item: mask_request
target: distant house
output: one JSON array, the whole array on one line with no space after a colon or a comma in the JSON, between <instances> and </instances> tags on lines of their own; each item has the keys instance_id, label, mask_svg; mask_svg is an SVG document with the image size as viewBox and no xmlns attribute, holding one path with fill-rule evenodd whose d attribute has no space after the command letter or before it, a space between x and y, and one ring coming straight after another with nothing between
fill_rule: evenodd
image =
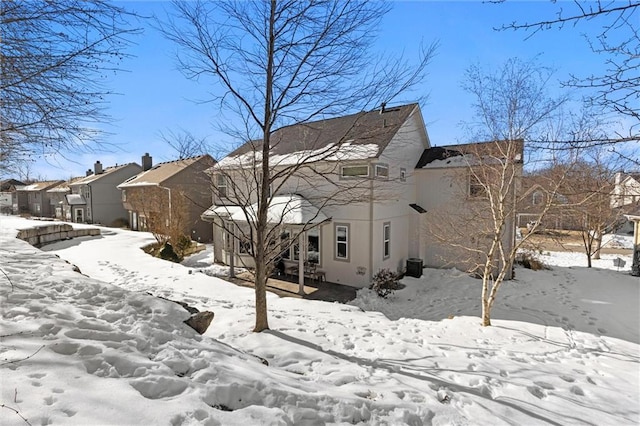
<instances>
[{"instance_id":1,"label":"distant house","mask_svg":"<svg viewBox=\"0 0 640 426\"><path fill-rule=\"evenodd\" d=\"M5 214L17 214L19 211L19 205L22 204L23 206L27 206L26 198L23 194L23 202L19 203L17 188L26 185L22 182L14 179L0 180L0 213Z\"/></svg>"},{"instance_id":2,"label":"distant house","mask_svg":"<svg viewBox=\"0 0 640 426\"><path fill-rule=\"evenodd\" d=\"M614 187L611 193L611 208L617 208L636 203L640 201L640 173L631 173L617 172L615 178L615 182Z\"/></svg>"},{"instance_id":3,"label":"distant house","mask_svg":"<svg viewBox=\"0 0 640 426\"><path fill-rule=\"evenodd\" d=\"M68 221L72 221L72 215L71 206L68 202L67 197L72 191L69 184L82 179L82 177L75 177L59 185L47 190L51 205L51 210L53 213L53 217L60 220Z\"/></svg>"},{"instance_id":4,"label":"distant house","mask_svg":"<svg viewBox=\"0 0 640 426\"><path fill-rule=\"evenodd\" d=\"M19 200L24 199L26 204L19 204L18 209L20 213L27 213L37 217L53 217L55 212L51 210L51 206L50 197L47 191L52 188L64 182L61 180L56 180L54 181L47 181L37 182L19 187L16 188L17 196Z\"/></svg>"},{"instance_id":5,"label":"distant house","mask_svg":"<svg viewBox=\"0 0 640 426\"><path fill-rule=\"evenodd\" d=\"M627 214L625 215L628 220L633 224L633 241L634 249L633 254L632 269L631 274L635 276L640 276L640 201L639 201L630 206Z\"/></svg>"},{"instance_id":6,"label":"distant house","mask_svg":"<svg viewBox=\"0 0 640 426\"><path fill-rule=\"evenodd\" d=\"M428 208L451 196L455 190L448 186L440 186L440 172L423 170L419 160L432 150L419 104L407 104L334 118L284 127L272 132L270 168L273 176L267 216L274 235L271 260L283 263L283 269L299 277L303 267L308 271L321 271L327 281L358 287L368 286L376 272L386 268L416 276L421 276L423 266L455 266L458 259L449 259L448 263L435 253L446 255L446 250L441 246L431 245L424 235L424 218ZM251 245L250 224L255 221L257 185L261 178L254 168L260 164L261 141L251 141L228 155L211 169L214 185L213 204L202 217L214 223L214 258L222 263L254 267L248 249ZM293 165L297 168L286 181L279 180L278 174ZM307 158L306 163L300 163L300 158Z\"/></svg>"},{"instance_id":7,"label":"distant house","mask_svg":"<svg viewBox=\"0 0 640 426\"><path fill-rule=\"evenodd\" d=\"M546 180L535 176L527 176L522 178L522 187L517 203L517 228L526 228L529 223L538 221L541 218L541 225L540 229L547 229L568 230L577 229L575 217L565 207L569 202L568 198L560 193L553 187L554 185ZM540 217L544 212L544 217Z\"/></svg>"},{"instance_id":8,"label":"distant house","mask_svg":"<svg viewBox=\"0 0 640 426\"><path fill-rule=\"evenodd\" d=\"M211 226L199 217L211 202L211 187L210 176L205 172L215 164L215 160L209 155L204 155L152 165L152 158L146 153L142 160L143 168L141 172L118 185L121 192L121 202L127 211L131 229L144 231L156 229L167 229L175 226L185 235L196 241L210 242L212 238Z\"/></svg>"},{"instance_id":9,"label":"distant house","mask_svg":"<svg viewBox=\"0 0 640 426\"><path fill-rule=\"evenodd\" d=\"M126 222L128 214L122 205L120 192L116 186L142 170L140 165L133 163L104 168L100 161L96 161L93 170L87 170L87 176L69 183L70 193L66 195L66 201L71 211L71 221L78 223L97 223L109 226L117 224L120 220Z\"/></svg>"}]
</instances>

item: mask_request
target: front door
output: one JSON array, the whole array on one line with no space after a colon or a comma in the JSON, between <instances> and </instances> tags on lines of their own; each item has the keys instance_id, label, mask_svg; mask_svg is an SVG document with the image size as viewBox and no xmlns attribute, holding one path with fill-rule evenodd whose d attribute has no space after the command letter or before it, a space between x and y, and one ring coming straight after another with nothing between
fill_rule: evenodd
<instances>
[{"instance_id":1,"label":"front door","mask_svg":"<svg viewBox=\"0 0 640 426\"><path fill-rule=\"evenodd\" d=\"M75 211L75 218L74 222L77 223L83 223L84 221L84 213L82 208L76 208Z\"/></svg>"}]
</instances>

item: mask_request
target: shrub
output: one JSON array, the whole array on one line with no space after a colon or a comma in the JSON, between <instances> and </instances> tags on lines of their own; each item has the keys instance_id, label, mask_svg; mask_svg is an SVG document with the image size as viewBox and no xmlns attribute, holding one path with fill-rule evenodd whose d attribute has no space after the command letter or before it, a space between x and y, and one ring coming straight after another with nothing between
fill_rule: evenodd
<instances>
[{"instance_id":1,"label":"shrub","mask_svg":"<svg viewBox=\"0 0 640 426\"><path fill-rule=\"evenodd\" d=\"M385 268L380 270L373 276L371 284L369 288L375 291L379 296L384 298L398 289L399 285L399 277L397 273Z\"/></svg>"},{"instance_id":2,"label":"shrub","mask_svg":"<svg viewBox=\"0 0 640 426\"><path fill-rule=\"evenodd\" d=\"M191 239L185 235L181 233L178 237L172 240L173 246L175 250L180 256L184 256L189 248L191 247Z\"/></svg>"},{"instance_id":3,"label":"shrub","mask_svg":"<svg viewBox=\"0 0 640 426\"><path fill-rule=\"evenodd\" d=\"M179 256L178 256L173 248L173 246L168 242L166 242L162 248L159 253L159 257L165 260L168 260L174 262L180 262L181 260Z\"/></svg>"},{"instance_id":4,"label":"shrub","mask_svg":"<svg viewBox=\"0 0 640 426\"><path fill-rule=\"evenodd\" d=\"M528 269L536 270L551 269L546 265L538 258L534 252L530 251L525 251L520 253L519 252L516 259L516 263Z\"/></svg>"}]
</instances>

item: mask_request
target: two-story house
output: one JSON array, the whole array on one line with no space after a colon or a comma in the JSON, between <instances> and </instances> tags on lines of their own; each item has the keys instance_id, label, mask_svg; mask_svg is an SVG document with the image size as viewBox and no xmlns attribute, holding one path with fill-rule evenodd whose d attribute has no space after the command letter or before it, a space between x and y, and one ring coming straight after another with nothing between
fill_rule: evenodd
<instances>
[{"instance_id":1,"label":"two-story house","mask_svg":"<svg viewBox=\"0 0 640 426\"><path fill-rule=\"evenodd\" d=\"M47 181L37 182L16 188L16 196L18 200L23 200L27 203L18 205L19 213L28 213L37 217L53 217L55 212L51 210L51 204L50 197L47 191L52 188L59 185L65 181L60 180L53 181Z\"/></svg>"},{"instance_id":2,"label":"two-story house","mask_svg":"<svg viewBox=\"0 0 640 426\"><path fill-rule=\"evenodd\" d=\"M51 205L51 211L56 219L67 221L72 221L72 216L71 207L67 200L67 195L71 194L72 192L69 184L83 178L81 177L75 177L59 185L47 190Z\"/></svg>"},{"instance_id":3,"label":"two-story house","mask_svg":"<svg viewBox=\"0 0 640 426\"><path fill-rule=\"evenodd\" d=\"M617 208L636 203L640 200L640 173L630 173L618 172L615 176L615 182L614 187L611 193L611 208Z\"/></svg>"},{"instance_id":4,"label":"two-story house","mask_svg":"<svg viewBox=\"0 0 640 426\"><path fill-rule=\"evenodd\" d=\"M209 154L152 165L152 156L147 153L142 158L143 170L117 186L121 190L120 201L127 211L131 230L163 232L172 227L178 227L182 233L195 241L209 242L213 239L210 225L203 221L199 215L211 204L211 180L206 171L216 163Z\"/></svg>"},{"instance_id":5,"label":"two-story house","mask_svg":"<svg viewBox=\"0 0 640 426\"><path fill-rule=\"evenodd\" d=\"M94 170L87 170L87 176L69 183L72 192L66 195L66 201L71 211L71 221L78 223L96 223L108 226L117 225L126 220L128 216L127 212L122 205L120 191L116 186L142 170L141 166L135 163L131 163L104 168L99 160L94 165Z\"/></svg>"},{"instance_id":6,"label":"two-story house","mask_svg":"<svg viewBox=\"0 0 640 426\"><path fill-rule=\"evenodd\" d=\"M17 188L25 185L24 183L15 179L0 180L0 213L5 214L17 214L19 210L19 204ZM21 204L26 205L26 200Z\"/></svg>"},{"instance_id":7,"label":"two-story house","mask_svg":"<svg viewBox=\"0 0 640 426\"><path fill-rule=\"evenodd\" d=\"M287 268L305 263L314 263L328 281L359 287L369 286L373 274L381 269L402 270L418 257L429 266L445 265L438 255L426 256L434 251L425 247L421 218L426 210L420 205L439 197L442 191L452 193L452 188L442 188L431 183L429 173L417 170L418 161L431 146L419 106L415 103L281 128L272 133L270 144L270 199L267 217L275 237L270 243L278 251L278 238L284 242L278 260L282 260ZM213 204L202 216L214 224L214 258L222 263L254 267L248 248L251 243L251 226L259 207L256 203L256 189L262 179L260 171L261 141L251 141L232 152L211 169L215 188Z\"/></svg>"}]
</instances>

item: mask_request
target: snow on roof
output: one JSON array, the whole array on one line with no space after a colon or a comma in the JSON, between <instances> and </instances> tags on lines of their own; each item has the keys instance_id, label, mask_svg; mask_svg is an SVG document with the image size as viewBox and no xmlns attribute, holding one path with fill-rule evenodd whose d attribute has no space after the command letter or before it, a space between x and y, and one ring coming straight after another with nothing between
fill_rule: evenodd
<instances>
[{"instance_id":1,"label":"snow on roof","mask_svg":"<svg viewBox=\"0 0 640 426\"><path fill-rule=\"evenodd\" d=\"M69 194L65 196L69 205L85 205L86 201L82 195L78 194Z\"/></svg>"},{"instance_id":2,"label":"snow on roof","mask_svg":"<svg viewBox=\"0 0 640 426\"><path fill-rule=\"evenodd\" d=\"M267 216L268 223L275 224L286 224L290 225L312 223L320 223L328 220L327 216L314 206L305 198L296 194L275 196L270 201ZM206 220L211 220L217 218L229 218L236 222L256 221L258 205L255 203L243 209L241 206L212 206L202 214L202 218Z\"/></svg>"}]
</instances>

